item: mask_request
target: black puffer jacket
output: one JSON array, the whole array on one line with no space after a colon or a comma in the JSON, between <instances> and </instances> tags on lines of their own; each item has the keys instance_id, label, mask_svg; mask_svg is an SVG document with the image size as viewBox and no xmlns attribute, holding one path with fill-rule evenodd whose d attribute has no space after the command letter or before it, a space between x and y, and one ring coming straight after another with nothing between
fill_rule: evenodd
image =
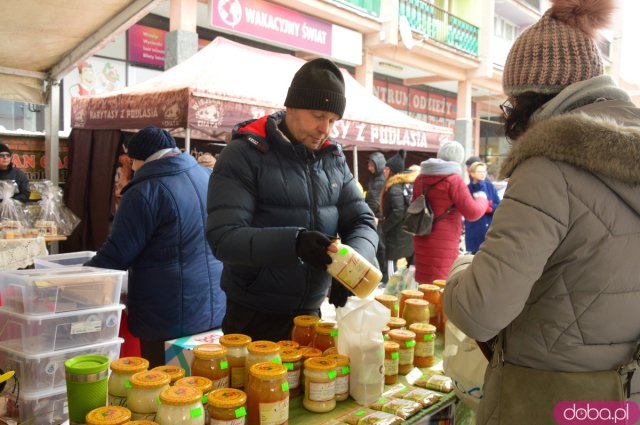
<instances>
[{"instance_id":1,"label":"black puffer jacket","mask_svg":"<svg viewBox=\"0 0 640 425\"><path fill-rule=\"evenodd\" d=\"M343 242L353 247L367 259L373 261L378 240L373 215L365 202L347 165L340 146L329 141L318 151L312 154L301 144L290 144L277 127L286 112L278 113L240 124L234 130L231 141L221 154L209 182L207 237L215 256L224 263L221 285L231 301L260 312L279 314L302 314L317 311L328 292L331 281L329 273L299 262L296 252L296 235L301 228L320 231L330 235L339 234Z\"/></svg>"},{"instance_id":2,"label":"black puffer jacket","mask_svg":"<svg viewBox=\"0 0 640 425\"><path fill-rule=\"evenodd\" d=\"M384 169L386 160L383 154L379 152L370 153L368 160L373 163L375 170L371 176L367 186L367 190L365 200L373 212L376 217L380 217L380 200L381 192L384 187L385 183Z\"/></svg>"}]
</instances>

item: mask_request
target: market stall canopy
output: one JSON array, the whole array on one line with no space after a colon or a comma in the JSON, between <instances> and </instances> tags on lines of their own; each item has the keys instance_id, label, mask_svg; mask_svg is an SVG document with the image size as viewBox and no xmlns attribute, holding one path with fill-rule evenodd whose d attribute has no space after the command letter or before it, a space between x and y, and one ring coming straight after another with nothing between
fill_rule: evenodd
<instances>
[{"instance_id":1,"label":"market stall canopy","mask_svg":"<svg viewBox=\"0 0 640 425\"><path fill-rule=\"evenodd\" d=\"M192 137L219 140L226 140L232 129L237 123L281 109L290 83L295 73L305 61L292 55L271 52L243 45L218 36L214 41L186 61L141 84L106 94L72 99L71 123L74 129L138 129L151 125L171 129L192 129ZM346 86L347 105L344 118L335 125L331 136L346 146L356 146L368 149L400 149L436 152L442 142L452 137L452 129L426 123L408 116L383 102L369 92L342 68Z\"/></svg>"},{"instance_id":2,"label":"market stall canopy","mask_svg":"<svg viewBox=\"0 0 640 425\"><path fill-rule=\"evenodd\" d=\"M1 3L3 7L0 17L0 99L12 100L40 104L46 104L45 80L59 80L77 63L90 56L111 40L113 36L124 31L158 4L161 0L101 0L97 2L82 0L48 1L35 0L14 0Z\"/></svg>"}]
</instances>

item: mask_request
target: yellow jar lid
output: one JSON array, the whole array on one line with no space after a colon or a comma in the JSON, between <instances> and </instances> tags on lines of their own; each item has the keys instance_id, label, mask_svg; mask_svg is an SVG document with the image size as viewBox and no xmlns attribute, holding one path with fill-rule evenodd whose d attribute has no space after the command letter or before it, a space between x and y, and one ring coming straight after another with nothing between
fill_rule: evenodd
<instances>
[{"instance_id":1,"label":"yellow jar lid","mask_svg":"<svg viewBox=\"0 0 640 425\"><path fill-rule=\"evenodd\" d=\"M336 361L337 365L337 367L340 367L345 366L350 364L350 358L347 356L339 354L330 354L332 355L325 356L323 357Z\"/></svg>"},{"instance_id":2,"label":"yellow jar lid","mask_svg":"<svg viewBox=\"0 0 640 425\"><path fill-rule=\"evenodd\" d=\"M397 342L389 341L385 341L383 345L386 352L387 351L398 351L400 347L400 346Z\"/></svg>"},{"instance_id":3,"label":"yellow jar lid","mask_svg":"<svg viewBox=\"0 0 640 425\"><path fill-rule=\"evenodd\" d=\"M174 386L186 386L196 388L205 394L211 391L213 387L213 381L205 377L195 376L191 376L189 377L185 377L178 380L174 383Z\"/></svg>"},{"instance_id":4,"label":"yellow jar lid","mask_svg":"<svg viewBox=\"0 0 640 425\"><path fill-rule=\"evenodd\" d=\"M136 420L134 421L128 422L124 425L159 425L158 423L153 421L147 420Z\"/></svg>"},{"instance_id":5,"label":"yellow jar lid","mask_svg":"<svg viewBox=\"0 0 640 425\"><path fill-rule=\"evenodd\" d=\"M146 389L153 388L158 388L170 384L171 380L170 376L166 373L158 370L153 370L149 371L145 371L136 373L130 377L130 382L133 387Z\"/></svg>"},{"instance_id":6,"label":"yellow jar lid","mask_svg":"<svg viewBox=\"0 0 640 425\"><path fill-rule=\"evenodd\" d=\"M388 336L393 339L404 341L415 339L416 335L414 332L407 330L398 329L394 329L389 331Z\"/></svg>"},{"instance_id":7,"label":"yellow jar lid","mask_svg":"<svg viewBox=\"0 0 640 425\"><path fill-rule=\"evenodd\" d=\"M87 425L121 425L129 422L131 418L131 411L125 407L115 406L108 406L104 407L100 407L92 410L86 415L85 420Z\"/></svg>"},{"instance_id":8,"label":"yellow jar lid","mask_svg":"<svg viewBox=\"0 0 640 425\"><path fill-rule=\"evenodd\" d=\"M375 296L375 300L389 302L398 302L398 297L388 294L381 294Z\"/></svg>"},{"instance_id":9,"label":"yellow jar lid","mask_svg":"<svg viewBox=\"0 0 640 425\"><path fill-rule=\"evenodd\" d=\"M430 334L436 332L436 326L426 323L414 323L409 326L409 330L414 332L417 333L422 333L420 334L426 333Z\"/></svg>"},{"instance_id":10,"label":"yellow jar lid","mask_svg":"<svg viewBox=\"0 0 640 425\"><path fill-rule=\"evenodd\" d=\"M301 346L300 345L298 342L291 340L280 340L282 341L278 341L277 344L278 345L283 348L290 348L297 349Z\"/></svg>"},{"instance_id":11,"label":"yellow jar lid","mask_svg":"<svg viewBox=\"0 0 640 425\"><path fill-rule=\"evenodd\" d=\"M302 357L302 353L299 349L291 348L283 348L280 353L280 355L282 362L294 362L300 360Z\"/></svg>"},{"instance_id":12,"label":"yellow jar lid","mask_svg":"<svg viewBox=\"0 0 640 425\"><path fill-rule=\"evenodd\" d=\"M221 345L228 347L239 347L247 345L252 341L251 337L243 334L227 334L220 337L219 341Z\"/></svg>"},{"instance_id":13,"label":"yellow jar lid","mask_svg":"<svg viewBox=\"0 0 640 425\"><path fill-rule=\"evenodd\" d=\"M409 305L421 307L427 307L429 304L429 302L421 298L412 298L406 300L406 305Z\"/></svg>"},{"instance_id":14,"label":"yellow jar lid","mask_svg":"<svg viewBox=\"0 0 640 425\"><path fill-rule=\"evenodd\" d=\"M421 291L415 290L403 290L399 293L401 293L401 296L413 298L421 298L423 297L423 293Z\"/></svg>"},{"instance_id":15,"label":"yellow jar lid","mask_svg":"<svg viewBox=\"0 0 640 425\"><path fill-rule=\"evenodd\" d=\"M162 391L159 396L161 403L171 405L187 405L196 403L202 399L202 392L196 388L184 386L172 386Z\"/></svg>"},{"instance_id":16,"label":"yellow jar lid","mask_svg":"<svg viewBox=\"0 0 640 425\"><path fill-rule=\"evenodd\" d=\"M272 379L283 378L287 376L287 369L284 365L268 362L261 362L255 364L251 366L250 370L250 374L255 377L261 379Z\"/></svg>"},{"instance_id":17,"label":"yellow jar lid","mask_svg":"<svg viewBox=\"0 0 640 425\"><path fill-rule=\"evenodd\" d=\"M196 358L208 360L221 357L226 355L227 350L224 346L217 344L204 344L197 346L193 349L193 353Z\"/></svg>"},{"instance_id":18,"label":"yellow jar lid","mask_svg":"<svg viewBox=\"0 0 640 425\"><path fill-rule=\"evenodd\" d=\"M315 328L315 332L318 334L325 335L329 335L333 336L334 332L337 336L337 328L335 323L331 322L320 322L316 324Z\"/></svg>"},{"instance_id":19,"label":"yellow jar lid","mask_svg":"<svg viewBox=\"0 0 640 425\"><path fill-rule=\"evenodd\" d=\"M302 358L306 359L316 357L321 357L322 355L322 351L316 348L310 347L301 347L300 350L302 354Z\"/></svg>"},{"instance_id":20,"label":"yellow jar lid","mask_svg":"<svg viewBox=\"0 0 640 425\"><path fill-rule=\"evenodd\" d=\"M440 287L436 285L432 284L420 284L418 287L421 291L422 292L440 291Z\"/></svg>"},{"instance_id":21,"label":"yellow jar lid","mask_svg":"<svg viewBox=\"0 0 640 425\"><path fill-rule=\"evenodd\" d=\"M327 371L336 369L337 365L336 361L326 357L314 357L308 359L304 361L304 368L307 369L318 370L323 371Z\"/></svg>"},{"instance_id":22,"label":"yellow jar lid","mask_svg":"<svg viewBox=\"0 0 640 425\"><path fill-rule=\"evenodd\" d=\"M335 346L327 349L322 353L322 356L325 357L335 354L338 354L337 348Z\"/></svg>"},{"instance_id":23,"label":"yellow jar lid","mask_svg":"<svg viewBox=\"0 0 640 425\"><path fill-rule=\"evenodd\" d=\"M247 400L247 396L245 392L237 389L228 388L224 388L213 391L207 395L207 404L219 408L235 408L243 406Z\"/></svg>"},{"instance_id":24,"label":"yellow jar lid","mask_svg":"<svg viewBox=\"0 0 640 425\"><path fill-rule=\"evenodd\" d=\"M163 372L169 375L172 383L182 378L186 375L186 371L182 368L177 366L167 365L158 366L150 370L157 371Z\"/></svg>"},{"instance_id":25,"label":"yellow jar lid","mask_svg":"<svg viewBox=\"0 0 640 425\"><path fill-rule=\"evenodd\" d=\"M111 362L110 367L113 372L120 373L135 373L147 370L149 366L149 362L145 359L140 357L123 357L115 360Z\"/></svg>"},{"instance_id":26,"label":"yellow jar lid","mask_svg":"<svg viewBox=\"0 0 640 425\"><path fill-rule=\"evenodd\" d=\"M295 317L294 318L294 325L304 327L309 327L313 326L318 322L320 321L320 318L316 316L304 315L300 315Z\"/></svg>"},{"instance_id":27,"label":"yellow jar lid","mask_svg":"<svg viewBox=\"0 0 640 425\"><path fill-rule=\"evenodd\" d=\"M255 354L274 354L280 352L280 347L274 342L261 340L252 342L248 345L248 351Z\"/></svg>"},{"instance_id":28,"label":"yellow jar lid","mask_svg":"<svg viewBox=\"0 0 640 425\"><path fill-rule=\"evenodd\" d=\"M440 288L444 288L446 285L446 280L434 280L432 283Z\"/></svg>"},{"instance_id":29,"label":"yellow jar lid","mask_svg":"<svg viewBox=\"0 0 640 425\"><path fill-rule=\"evenodd\" d=\"M393 328L394 327L402 327L406 325L406 320L402 318L398 317L391 317L387 325Z\"/></svg>"}]
</instances>

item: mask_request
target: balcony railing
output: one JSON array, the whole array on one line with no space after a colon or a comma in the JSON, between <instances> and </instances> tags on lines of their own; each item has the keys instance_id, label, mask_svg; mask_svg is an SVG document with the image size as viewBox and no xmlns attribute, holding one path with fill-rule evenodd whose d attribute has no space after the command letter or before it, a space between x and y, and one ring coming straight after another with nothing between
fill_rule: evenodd
<instances>
[{"instance_id":1,"label":"balcony railing","mask_svg":"<svg viewBox=\"0 0 640 425\"><path fill-rule=\"evenodd\" d=\"M478 56L478 38L479 28L461 19L434 5L423 0L400 0L399 5L399 15L407 18L412 30L417 32L431 39L447 45L456 49L475 56Z\"/></svg>"}]
</instances>

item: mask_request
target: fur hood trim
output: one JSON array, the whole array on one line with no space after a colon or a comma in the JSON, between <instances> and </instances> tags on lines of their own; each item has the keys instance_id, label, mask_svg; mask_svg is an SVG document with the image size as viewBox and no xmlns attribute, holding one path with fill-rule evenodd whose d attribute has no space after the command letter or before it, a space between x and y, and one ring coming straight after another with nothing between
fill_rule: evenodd
<instances>
[{"instance_id":1,"label":"fur hood trim","mask_svg":"<svg viewBox=\"0 0 640 425\"><path fill-rule=\"evenodd\" d=\"M611 118L589 116L583 113L575 113L556 116L539 122L526 131L514 144L512 149L501 167L499 175L500 179L508 178L517 166L529 158L540 156L556 161L562 161L597 174L604 175L629 184L640 184L640 127L632 127L621 125Z\"/></svg>"},{"instance_id":2,"label":"fur hood trim","mask_svg":"<svg viewBox=\"0 0 640 425\"><path fill-rule=\"evenodd\" d=\"M412 171L396 174L390 177L385 183L385 191L387 191L392 185L397 184L413 183L418 175L418 170L410 170Z\"/></svg>"}]
</instances>

